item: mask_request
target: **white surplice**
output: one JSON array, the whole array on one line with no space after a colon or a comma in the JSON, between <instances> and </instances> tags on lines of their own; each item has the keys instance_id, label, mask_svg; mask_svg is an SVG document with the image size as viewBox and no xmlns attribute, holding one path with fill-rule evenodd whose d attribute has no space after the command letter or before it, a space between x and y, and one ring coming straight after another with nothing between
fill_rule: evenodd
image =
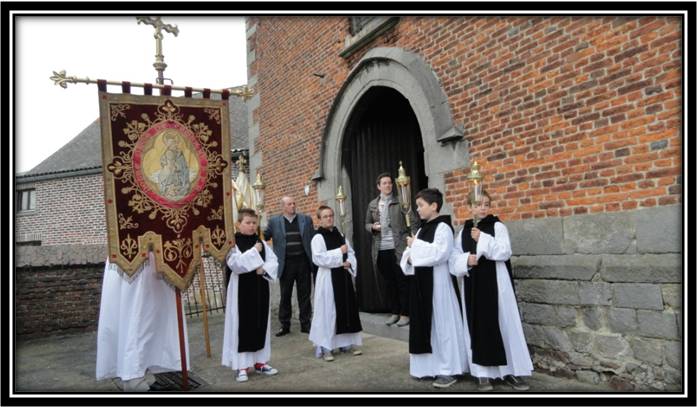
<instances>
[{"instance_id":1,"label":"white surplice","mask_svg":"<svg viewBox=\"0 0 697 407\"><path fill-rule=\"evenodd\" d=\"M106 261L102 288L97 337L97 349L96 380L119 378L124 381L145 377L146 369L151 373L158 373L166 371L181 371L181 363L176 303L175 288L166 282L156 271L155 256L150 251L148 259L137 273L131 278L116 266ZM190 366L189 360L188 337L186 329L186 317L183 321L187 366Z\"/></svg>"},{"instance_id":2,"label":"white surplice","mask_svg":"<svg viewBox=\"0 0 697 407\"><path fill-rule=\"evenodd\" d=\"M313 303L314 307L309 339L316 346L321 346L330 350L351 345L361 346L362 342L361 332L340 334L336 335L336 310L331 273L332 268L342 267L343 261L343 255L340 248L327 250L324 238L319 232L312 238L311 245L313 263L318 266ZM347 255L352 268L346 271L355 278L357 273L357 262L354 251L347 240L346 244L348 248Z\"/></svg>"},{"instance_id":3,"label":"white surplice","mask_svg":"<svg viewBox=\"0 0 697 407\"><path fill-rule=\"evenodd\" d=\"M430 339L432 350L431 354L410 354L410 375L416 377L433 377L443 375L458 375L468 371L465 361L466 350L469 346L465 335L463 322L456 294L452 283L448 260L453 246L453 235L451 229L444 223L440 223L437 227L433 242L429 243L418 239L419 231L411 247L406 249L402 257L400 265L405 275L414 275L414 267L433 267L433 294L431 299L433 308ZM406 261L411 257L411 265Z\"/></svg>"},{"instance_id":4,"label":"white surplice","mask_svg":"<svg viewBox=\"0 0 697 407\"><path fill-rule=\"evenodd\" d=\"M242 253L237 246L233 247L227 257L227 265L231 270L230 279L227 290L222 357L222 364L235 370L248 368L257 363L267 363L270 359L271 354L270 339L270 317L271 313L269 300L269 316L267 321L266 336L264 347L256 352L238 352L239 334L238 296L239 282L239 274L254 272L261 266L265 272L264 278L271 283L277 280L278 263L277 258L272 249L264 242L265 260L261 256L259 252L253 247ZM271 294L271 286L269 289Z\"/></svg>"},{"instance_id":5,"label":"white surplice","mask_svg":"<svg viewBox=\"0 0 697 407\"><path fill-rule=\"evenodd\" d=\"M523 376L530 376L533 368L528 348L525 339L519 312L510 277L505 264L512 254L509 235L506 226L500 222L495 222L494 228L495 237L481 231L476 254L477 260L482 257L496 262L496 266L498 293L498 320L506 357L507 364L500 366L482 366L472 362L472 352L469 345L467 354L471 375L477 377L500 378L506 375ZM464 278L474 271L466 264L470 253L462 251L462 229L458 234L455 242L455 246L450 259L451 268L454 275L458 276L461 293L464 293ZM463 316L467 322L466 308L462 306Z\"/></svg>"}]
</instances>

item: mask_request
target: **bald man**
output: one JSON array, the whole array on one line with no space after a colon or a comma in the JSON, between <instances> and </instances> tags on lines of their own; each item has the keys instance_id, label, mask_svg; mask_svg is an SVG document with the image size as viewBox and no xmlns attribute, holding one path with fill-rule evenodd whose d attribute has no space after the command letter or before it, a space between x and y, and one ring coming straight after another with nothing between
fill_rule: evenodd
<instances>
[{"instance_id":1,"label":"bald man","mask_svg":"<svg viewBox=\"0 0 697 407\"><path fill-rule=\"evenodd\" d=\"M297 281L297 298L299 306L299 316L301 332L309 334L312 316L312 310L310 301L312 260L311 247L311 240L314 234L314 230L312 220L309 216L296 212L296 203L292 197L284 196L281 200L281 214L271 217L264 232L265 240L272 240L272 248L278 259L279 266L278 271L281 290L281 297L279 307L279 319L281 323L281 328L276 334L277 338L290 333L292 310L291 300L294 285Z\"/></svg>"}]
</instances>

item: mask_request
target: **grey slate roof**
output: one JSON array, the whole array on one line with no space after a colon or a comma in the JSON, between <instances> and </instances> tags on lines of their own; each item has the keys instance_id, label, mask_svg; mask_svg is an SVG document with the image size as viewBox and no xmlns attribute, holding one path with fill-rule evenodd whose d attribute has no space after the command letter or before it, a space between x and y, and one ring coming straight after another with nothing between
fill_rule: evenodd
<instances>
[{"instance_id":1,"label":"grey slate roof","mask_svg":"<svg viewBox=\"0 0 697 407\"><path fill-rule=\"evenodd\" d=\"M97 118L74 138L46 159L30 170L16 176L17 182L27 182L50 178L59 178L101 172L102 161L101 148L101 137L99 119ZM229 106L231 129L231 150L248 150L247 105L240 97L231 96ZM211 99L221 99L220 94L211 94ZM200 98L200 93L192 96Z\"/></svg>"},{"instance_id":2,"label":"grey slate roof","mask_svg":"<svg viewBox=\"0 0 697 407\"><path fill-rule=\"evenodd\" d=\"M102 159L101 152L101 141L99 119L96 119L75 137L57 151L29 171L21 175L21 177L27 177L45 174L63 173L67 172L98 168L101 168Z\"/></svg>"}]
</instances>

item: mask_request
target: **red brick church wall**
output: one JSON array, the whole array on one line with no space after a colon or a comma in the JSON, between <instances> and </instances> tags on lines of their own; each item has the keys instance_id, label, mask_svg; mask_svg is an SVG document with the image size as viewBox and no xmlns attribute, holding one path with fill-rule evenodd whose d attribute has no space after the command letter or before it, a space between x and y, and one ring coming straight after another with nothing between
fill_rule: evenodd
<instances>
[{"instance_id":1,"label":"red brick church wall","mask_svg":"<svg viewBox=\"0 0 697 407\"><path fill-rule=\"evenodd\" d=\"M270 204L286 193L294 194L301 210L308 212L316 207L315 188L307 199L297 193L317 169L321 139L330 107L351 69L369 49L380 46L400 48L420 55L432 68L449 100L454 123L463 125L465 138L470 142L470 158L479 160L485 173L489 191L493 193L497 213L509 220L619 211L679 203L681 191L681 88L682 66L681 19L677 17L402 17L398 24L346 59L339 56L349 32L348 17L284 17L248 18L248 29L256 27L248 39L248 51L256 54L248 69L250 78L258 73L260 107L252 111L252 125L260 128L254 149L263 151L262 165ZM467 167L445 174L446 200L453 204L456 219L461 222L467 215L465 204Z\"/></svg>"}]
</instances>

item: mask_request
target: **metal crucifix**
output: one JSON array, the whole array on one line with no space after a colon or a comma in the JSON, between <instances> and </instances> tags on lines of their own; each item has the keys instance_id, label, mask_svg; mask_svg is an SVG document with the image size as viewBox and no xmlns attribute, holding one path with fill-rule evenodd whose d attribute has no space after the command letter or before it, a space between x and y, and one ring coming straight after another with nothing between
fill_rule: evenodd
<instances>
[{"instance_id":1,"label":"metal crucifix","mask_svg":"<svg viewBox=\"0 0 697 407\"><path fill-rule=\"evenodd\" d=\"M164 30L177 36L179 31L176 25L163 24L160 17L137 17L138 24L143 23L147 25L152 25L155 29L154 37L156 40L156 60L153 65L158 72L158 76L156 80L158 84L164 84L164 78L163 73L167 66L167 65L164 61L164 56L162 53L162 41L163 37L162 30Z\"/></svg>"}]
</instances>

